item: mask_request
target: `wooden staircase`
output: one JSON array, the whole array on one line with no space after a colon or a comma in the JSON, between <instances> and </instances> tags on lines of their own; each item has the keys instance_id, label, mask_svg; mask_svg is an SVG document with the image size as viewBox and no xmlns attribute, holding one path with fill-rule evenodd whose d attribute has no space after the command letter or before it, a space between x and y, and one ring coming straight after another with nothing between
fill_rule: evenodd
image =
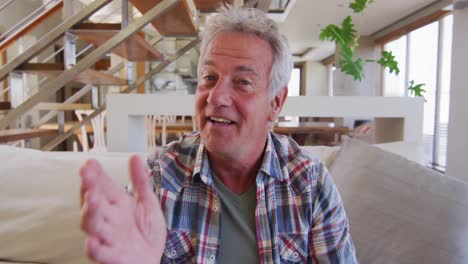
<instances>
[{"instance_id":1,"label":"wooden staircase","mask_svg":"<svg viewBox=\"0 0 468 264\"><path fill-rule=\"evenodd\" d=\"M63 117L64 111L70 111L80 108L90 109L91 106L80 103L81 98L87 94L95 87L112 85L122 87L121 92L126 93L133 92L146 81L194 47L199 44L198 29L194 18L196 14L192 13L186 0L132 0L128 1L144 15L125 27L120 24L100 23L92 23L86 20L95 12L108 4L112 0L96 0L75 14L69 17L53 30L40 39L32 46L0 68L0 81L8 77L14 72L32 74L47 78L39 87L39 92L28 99L20 105L8 111L0 120L0 143L46 136L57 136L42 147L43 150L51 150L70 136L75 134L79 129L105 110L105 106L96 108L94 113L79 122L67 123ZM76 60L76 64L58 63L43 63L32 62L30 61L67 34L75 36L80 40L93 45L94 50L82 58ZM130 80L116 76L129 62L160 62L156 67ZM188 37L192 39L189 43L170 56L156 49L154 44L167 37ZM41 17L31 23L27 30L1 41L0 49L5 50L13 43L52 14L64 8L62 1L52 8ZM60 103L46 103L47 99L72 82L84 85L79 90ZM50 111L28 128L20 127L15 127L15 122L30 111ZM218 6L224 3L233 3L233 0L195 0L195 5L199 12L206 12L215 10ZM117 55L126 61L105 71L109 63L101 59L110 52ZM149 40L141 30L148 24L152 24L162 37ZM48 121L58 115L60 123ZM1 102L0 108L12 108L6 103Z\"/></svg>"},{"instance_id":2,"label":"wooden staircase","mask_svg":"<svg viewBox=\"0 0 468 264\"><path fill-rule=\"evenodd\" d=\"M0 111L4 111L12 109L11 108L11 102L5 101L0 101Z\"/></svg>"},{"instance_id":3,"label":"wooden staircase","mask_svg":"<svg viewBox=\"0 0 468 264\"><path fill-rule=\"evenodd\" d=\"M196 6L196 8L202 12L213 12L219 8L220 6L225 5L227 4L232 5L234 4L234 0L221 0L223 1L215 0L194 0L194 2Z\"/></svg>"},{"instance_id":4,"label":"wooden staircase","mask_svg":"<svg viewBox=\"0 0 468 264\"><path fill-rule=\"evenodd\" d=\"M198 32L193 20L193 15L190 10L188 6L187 1L180 1L170 10L152 21L151 23L158 31L161 35L170 37L185 36L189 36L196 37ZM156 4L163 2L163 0L130 0L133 6L139 10L143 14L147 13Z\"/></svg>"},{"instance_id":5,"label":"wooden staircase","mask_svg":"<svg viewBox=\"0 0 468 264\"><path fill-rule=\"evenodd\" d=\"M7 36L0 39L0 53L4 52L4 51L14 43L21 37L27 34L48 18L53 15L60 11L63 7L63 2L62 0L53 4L52 6L38 14L37 16L32 19L28 21L18 30Z\"/></svg>"},{"instance_id":6,"label":"wooden staircase","mask_svg":"<svg viewBox=\"0 0 468 264\"><path fill-rule=\"evenodd\" d=\"M148 43L146 40L143 32L137 32L131 36L122 43L112 50L112 53L116 54L123 58L127 59L129 61L163 61L163 54ZM96 47L103 45L107 41L121 31L121 24L91 23L83 23L74 27L71 32L80 38L92 44Z\"/></svg>"}]
</instances>

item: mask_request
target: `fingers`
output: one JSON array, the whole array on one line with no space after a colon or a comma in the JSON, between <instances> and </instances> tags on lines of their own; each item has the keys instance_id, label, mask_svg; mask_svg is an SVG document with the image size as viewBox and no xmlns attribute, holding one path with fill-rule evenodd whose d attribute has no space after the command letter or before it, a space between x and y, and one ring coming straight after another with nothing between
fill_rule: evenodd
<instances>
[{"instance_id":1,"label":"fingers","mask_svg":"<svg viewBox=\"0 0 468 264\"><path fill-rule=\"evenodd\" d=\"M92 189L97 189L104 194L104 197L108 199L111 204L115 203L126 192L116 184L113 181L104 171L101 166L99 162L95 160L89 160L81 167L80 171L80 175L82 180L81 185L81 202L83 199L84 193Z\"/></svg>"},{"instance_id":2,"label":"fingers","mask_svg":"<svg viewBox=\"0 0 468 264\"><path fill-rule=\"evenodd\" d=\"M86 190L82 182L80 185L80 208L83 207L85 192L86 194Z\"/></svg>"},{"instance_id":3,"label":"fingers","mask_svg":"<svg viewBox=\"0 0 468 264\"><path fill-rule=\"evenodd\" d=\"M114 232L112 232L112 221L116 216L115 208L108 203L103 199L99 193L93 192L95 193L86 193L84 200L83 206L81 212L81 229L89 235L99 238L101 242L108 245L112 245L113 240Z\"/></svg>"},{"instance_id":4,"label":"fingers","mask_svg":"<svg viewBox=\"0 0 468 264\"><path fill-rule=\"evenodd\" d=\"M146 166L143 162L138 156L135 155L130 158L130 179L134 190L137 196L137 199L141 201L144 204L153 205L155 201L157 201L156 195L154 194L152 186L150 180L149 173Z\"/></svg>"},{"instance_id":5,"label":"fingers","mask_svg":"<svg viewBox=\"0 0 468 264\"><path fill-rule=\"evenodd\" d=\"M96 237L91 236L86 239L85 244L85 249L86 253L90 259L94 262L98 263L107 264L116 263L115 258L119 256L113 252L112 253L112 248L106 245L101 243Z\"/></svg>"}]
</instances>

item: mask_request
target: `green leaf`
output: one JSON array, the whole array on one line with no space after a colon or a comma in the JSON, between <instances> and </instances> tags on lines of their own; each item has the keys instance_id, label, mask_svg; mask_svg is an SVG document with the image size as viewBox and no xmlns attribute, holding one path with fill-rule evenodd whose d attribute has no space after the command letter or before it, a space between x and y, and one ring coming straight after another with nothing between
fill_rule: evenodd
<instances>
[{"instance_id":1,"label":"green leaf","mask_svg":"<svg viewBox=\"0 0 468 264\"><path fill-rule=\"evenodd\" d=\"M375 1L372 0L355 0L355 1L349 4L349 6L355 13L359 13L361 12L368 7L368 5Z\"/></svg>"},{"instance_id":2,"label":"green leaf","mask_svg":"<svg viewBox=\"0 0 468 264\"><path fill-rule=\"evenodd\" d=\"M356 44L355 43L355 39L359 37L356 30L351 17L349 16L345 18L342 23L342 37L344 40L344 45L348 46Z\"/></svg>"},{"instance_id":3,"label":"green leaf","mask_svg":"<svg viewBox=\"0 0 468 264\"><path fill-rule=\"evenodd\" d=\"M320 37L321 40L329 40L335 42L335 43L340 51L341 59L339 62L340 67L342 72L352 76L354 80L359 80L361 81L364 77L363 70L364 60L360 58L358 59L354 59L354 53L359 44L359 35L356 30L352 20L351 16L347 16L342 22L341 28L333 24L329 25L325 28L321 30Z\"/></svg>"},{"instance_id":4,"label":"green leaf","mask_svg":"<svg viewBox=\"0 0 468 264\"><path fill-rule=\"evenodd\" d=\"M329 40L334 42L338 45L343 46L349 46L354 44L355 40L358 36L357 32L350 16L348 16L343 20L342 24L342 28L339 27L333 24L329 25L321 30L320 35L320 40Z\"/></svg>"},{"instance_id":5,"label":"green leaf","mask_svg":"<svg viewBox=\"0 0 468 264\"><path fill-rule=\"evenodd\" d=\"M415 85L414 80L411 80L410 82L410 86L408 88L412 95L419 96L424 98L423 92L424 93L427 91L422 88L422 87L426 85L424 83L418 84Z\"/></svg>"},{"instance_id":6,"label":"green leaf","mask_svg":"<svg viewBox=\"0 0 468 264\"><path fill-rule=\"evenodd\" d=\"M321 28L320 39L323 40L329 40L342 45L344 44L343 34L341 30L338 26L331 24L333 25L328 25L326 28L322 29Z\"/></svg>"},{"instance_id":7,"label":"green leaf","mask_svg":"<svg viewBox=\"0 0 468 264\"><path fill-rule=\"evenodd\" d=\"M382 54L382 58L377 61L377 62L385 68L389 68L390 73L395 72L397 76L398 75L400 71L398 67L398 63L399 62L395 61L395 57L392 53L392 52L387 51L383 51Z\"/></svg>"},{"instance_id":8,"label":"green leaf","mask_svg":"<svg viewBox=\"0 0 468 264\"><path fill-rule=\"evenodd\" d=\"M365 62L362 58L354 59L354 50L348 47L342 47L341 52L340 50L341 59L339 62L340 67L342 72L343 72L351 76L352 76L355 81L357 80L361 81L364 77L363 68Z\"/></svg>"}]
</instances>

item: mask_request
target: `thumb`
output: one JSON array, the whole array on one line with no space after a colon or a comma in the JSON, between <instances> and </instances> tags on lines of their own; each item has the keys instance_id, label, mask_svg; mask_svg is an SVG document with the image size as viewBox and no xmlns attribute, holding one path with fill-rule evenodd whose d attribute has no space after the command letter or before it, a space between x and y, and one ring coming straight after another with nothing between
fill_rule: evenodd
<instances>
[{"instance_id":1,"label":"thumb","mask_svg":"<svg viewBox=\"0 0 468 264\"><path fill-rule=\"evenodd\" d=\"M149 203L153 203L157 200L150 181L149 173L145 165L141 159L137 155L133 155L130 159L130 180L137 199L138 200L145 204Z\"/></svg>"}]
</instances>

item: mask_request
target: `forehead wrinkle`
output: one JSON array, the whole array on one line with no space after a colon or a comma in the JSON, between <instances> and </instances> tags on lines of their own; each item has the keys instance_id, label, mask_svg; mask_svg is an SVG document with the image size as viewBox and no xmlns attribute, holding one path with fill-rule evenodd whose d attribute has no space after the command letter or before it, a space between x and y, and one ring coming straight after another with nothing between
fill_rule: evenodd
<instances>
[{"instance_id":1,"label":"forehead wrinkle","mask_svg":"<svg viewBox=\"0 0 468 264\"><path fill-rule=\"evenodd\" d=\"M251 73L257 76L259 76L259 75L255 69L249 66L245 65L238 65L240 66L236 66L235 69L236 72L246 72ZM216 67L216 63L214 61L210 60L204 60L203 63L203 65L211 66Z\"/></svg>"},{"instance_id":2,"label":"forehead wrinkle","mask_svg":"<svg viewBox=\"0 0 468 264\"><path fill-rule=\"evenodd\" d=\"M204 60L203 63L203 65L214 66L215 68L216 64L214 61L210 60Z\"/></svg>"}]
</instances>

